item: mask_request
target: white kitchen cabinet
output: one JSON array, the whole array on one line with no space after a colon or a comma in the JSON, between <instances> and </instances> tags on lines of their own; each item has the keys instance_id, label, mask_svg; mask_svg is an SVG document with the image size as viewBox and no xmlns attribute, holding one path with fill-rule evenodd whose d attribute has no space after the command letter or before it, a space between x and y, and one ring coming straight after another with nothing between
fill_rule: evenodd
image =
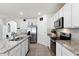
<instances>
[{"instance_id":1,"label":"white kitchen cabinet","mask_svg":"<svg viewBox=\"0 0 79 59\"><path fill-rule=\"evenodd\" d=\"M79 28L79 3L73 3L72 6L72 27L75 28Z\"/></svg>"},{"instance_id":2,"label":"white kitchen cabinet","mask_svg":"<svg viewBox=\"0 0 79 59\"><path fill-rule=\"evenodd\" d=\"M63 17L64 16L63 7L58 11L59 13L59 18Z\"/></svg>"},{"instance_id":3,"label":"white kitchen cabinet","mask_svg":"<svg viewBox=\"0 0 79 59\"><path fill-rule=\"evenodd\" d=\"M59 12L56 12L55 17L55 21L59 19Z\"/></svg>"},{"instance_id":4,"label":"white kitchen cabinet","mask_svg":"<svg viewBox=\"0 0 79 59\"><path fill-rule=\"evenodd\" d=\"M13 49L9 51L9 56L11 56L15 55L16 57L17 51L17 47L13 48Z\"/></svg>"},{"instance_id":5,"label":"white kitchen cabinet","mask_svg":"<svg viewBox=\"0 0 79 59\"><path fill-rule=\"evenodd\" d=\"M61 56L62 50L61 51L62 47L59 43L57 43L56 41L56 56Z\"/></svg>"},{"instance_id":6,"label":"white kitchen cabinet","mask_svg":"<svg viewBox=\"0 0 79 59\"><path fill-rule=\"evenodd\" d=\"M28 49L28 39L26 39L26 48L25 52L27 55Z\"/></svg>"},{"instance_id":7,"label":"white kitchen cabinet","mask_svg":"<svg viewBox=\"0 0 79 59\"><path fill-rule=\"evenodd\" d=\"M8 56L8 52L7 52L3 54L0 54L0 56Z\"/></svg>"},{"instance_id":8,"label":"white kitchen cabinet","mask_svg":"<svg viewBox=\"0 0 79 59\"><path fill-rule=\"evenodd\" d=\"M64 47L62 47L62 56L73 56L75 55Z\"/></svg>"},{"instance_id":9,"label":"white kitchen cabinet","mask_svg":"<svg viewBox=\"0 0 79 59\"><path fill-rule=\"evenodd\" d=\"M17 45L17 46L13 48L13 49L9 51L9 56L21 56L21 45Z\"/></svg>"},{"instance_id":10,"label":"white kitchen cabinet","mask_svg":"<svg viewBox=\"0 0 79 59\"><path fill-rule=\"evenodd\" d=\"M22 51L21 55L24 56L25 56L26 52L25 49L26 51L26 41L24 41L24 43L23 41L21 45L22 45L21 49L22 47Z\"/></svg>"},{"instance_id":11,"label":"white kitchen cabinet","mask_svg":"<svg viewBox=\"0 0 79 59\"><path fill-rule=\"evenodd\" d=\"M20 43L17 47L16 45L17 51L16 53L18 54L15 56L21 56L21 45Z\"/></svg>"},{"instance_id":12,"label":"white kitchen cabinet","mask_svg":"<svg viewBox=\"0 0 79 59\"><path fill-rule=\"evenodd\" d=\"M56 42L56 56L74 56L76 55L69 50L63 46L59 43Z\"/></svg>"},{"instance_id":13,"label":"white kitchen cabinet","mask_svg":"<svg viewBox=\"0 0 79 59\"><path fill-rule=\"evenodd\" d=\"M54 24L55 20L55 16L54 14L51 18L51 29L55 29Z\"/></svg>"},{"instance_id":14,"label":"white kitchen cabinet","mask_svg":"<svg viewBox=\"0 0 79 59\"><path fill-rule=\"evenodd\" d=\"M71 14L72 16L71 9L71 4L68 3L64 5L63 9L64 15L63 14L64 18L64 28L71 28L72 26L71 27L72 21Z\"/></svg>"}]
</instances>

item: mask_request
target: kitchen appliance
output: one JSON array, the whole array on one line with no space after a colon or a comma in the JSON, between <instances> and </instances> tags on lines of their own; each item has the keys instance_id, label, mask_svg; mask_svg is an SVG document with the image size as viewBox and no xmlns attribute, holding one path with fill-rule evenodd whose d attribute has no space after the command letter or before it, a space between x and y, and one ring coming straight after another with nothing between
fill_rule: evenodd
<instances>
[{"instance_id":1,"label":"kitchen appliance","mask_svg":"<svg viewBox=\"0 0 79 59\"><path fill-rule=\"evenodd\" d=\"M62 17L60 18L54 22L54 26L56 29L63 28L64 28L64 17Z\"/></svg>"},{"instance_id":2,"label":"kitchen appliance","mask_svg":"<svg viewBox=\"0 0 79 59\"><path fill-rule=\"evenodd\" d=\"M50 42L51 54L52 55L56 55L56 40L51 39Z\"/></svg>"},{"instance_id":3,"label":"kitchen appliance","mask_svg":"<svg viewBox=\"0 0 79 59\"><path fill-rule=\"evenodd\" d=\"M56 40L71 40L71 33L68 33L60 32L60 37L58 38L52 38L50 41L51 54L54 55L52 54L56 55Z\"/></svg>"},{"instance_id":4,"label":"kitchen appliance","mask_svg":"<svg viewBox=\"0 0 79 59\"><path fill-rule=\"evenodd\" d=\"M31 28L31 38L30 42L33 43L37 43L37 26L35 25L34 24Z\"/></svg>"},{"instance_id":5,"label":"kitchen appliance","mask_svg":"<svg viewBox=\"0 0 79 59\"><path fill-rule=\"evenodd\" d=\"M71 33L68 33L60 32L60 39L63 40L71 40Z\"/></svg>"}]
</instances>

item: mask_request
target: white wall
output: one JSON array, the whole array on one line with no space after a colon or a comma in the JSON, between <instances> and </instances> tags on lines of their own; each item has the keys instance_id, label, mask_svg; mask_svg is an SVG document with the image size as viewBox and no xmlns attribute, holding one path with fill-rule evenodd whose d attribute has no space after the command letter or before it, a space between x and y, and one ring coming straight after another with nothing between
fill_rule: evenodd
<instances>
[{"instance_id":1,"label":"white wall","mask_svg":"<svg viewBox=\"0 0 79 59\"><path fill-rule=\"evenodd\" d=\"M53 23L52 20L52 14L50 14L48 15L47 24L47 32L49 33L51 30L53 25L51 24Z\"/></svg>"},{"instance_id":2,"label":"white wall","mask_svg":"<svg viewBox=\"0 0 79 59\"><path fill-rule=\"evenodd\" d=\"M17 23L17 27L20 27L20 25L22 25L21 28L23 25L22 24L23 23L23 19L22 18L20 19L20 18L4 18L0 20L0 24L3 23L4 25L3 25L3 32L2 31L0 31L1 33L0 33L0 37L1 37L1 34L2 36L5 37L7 33L7 28L6 28L6 25L8 21L15 21ZM29 22L29 25L32 21L35 26L37 24L37 19L34 18L33 19L26 19L26 22ZM0 27L1 30L2 28ZM23 27L24 28L24 27ZM3 35L2 35L3 34Z\"/></svg>"},{"instance_id":3,"label":"white wall","mask_svg":"<svg viewBox=\"0 0 79 59\"><path fill-rule=\"evenodd\" d=\"M70 30L72 34L72 40L79 40L79 29L70 29Z\"/></svg>"},{"instance_id":4,"label":"white wall","mask_svg":"<svg viewBox=\"0 0 79 59\"><path fill-rule=\"evenodd\" d=\"M8 21L15 20L13 21L17 22L17 26L19 27L21 23L21 21L22 23L24 18L3 18L3 21L5 25ZM26 18L25 18L27 23L28 21L30 25L31 21L34 25L37 25L37 19L35 18L28 18L30 19Z\"/></svg>"},{"instance_id":5,"label":"white wall","mask_svg":"<svg viewBox=\"0 0 79 59\"><path fill-rule=\"evenodd\" d=\"M29 22L29 26L32 22L34 25L37 25L37 19L33 18L35 19L27 19L27 21Z\"/></svg>"},{"instance_id":6,"label":"white wall","mask_svg":"<svg viewBox=\"0 0 79 59\"><path fill-rule=\"evenodd\" d=\"M0 39L2 39L3 29L3 21L4 20L0 19Z\"/></svg>"}]
</instances>

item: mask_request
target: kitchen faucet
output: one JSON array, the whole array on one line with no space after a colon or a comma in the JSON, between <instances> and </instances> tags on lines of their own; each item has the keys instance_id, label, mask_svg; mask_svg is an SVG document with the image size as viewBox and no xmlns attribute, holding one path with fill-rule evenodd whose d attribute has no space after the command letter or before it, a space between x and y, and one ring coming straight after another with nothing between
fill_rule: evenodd
<instances>
[{"instance_id":1,"label":"kitchen faucet","mask_svg":"<svg viewBox=\"0 0 79 59\"><path fill-rule=\"evenodd\" d=\"M15 39L16 33L14 32L12 32L11 35L12 36L13 36L14 41Z\"/></svg>"}]
</instances>

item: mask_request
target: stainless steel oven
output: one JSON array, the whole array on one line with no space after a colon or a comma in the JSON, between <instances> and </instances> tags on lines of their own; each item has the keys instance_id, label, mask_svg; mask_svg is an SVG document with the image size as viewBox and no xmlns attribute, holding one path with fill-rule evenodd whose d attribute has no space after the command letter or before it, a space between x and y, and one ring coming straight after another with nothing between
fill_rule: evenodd
<instances>
[{"instance_id":1,"label":"stainless steel oven","mask_svg":"<svg viewBox=\"0 0 79 59\"><path fill-rule=\"evenodd\" d=\"M50 42L51 53L52 55L56 55L56 40L51 39Z\"/></svg>"},{"instance_id":2,"label":"stainless steel oven","mask_svg":"<svg viewBox=\"0 0 79 59\"><path fill-rule=\"evenodd\" d=\"M56 40L71 40L71 33L68 33L60 32L60 37L56 38L58 37L54 38L52 38L51 37L50 42L51 54L54 55L56 55Z\"/></svg>"}]
</instances>

